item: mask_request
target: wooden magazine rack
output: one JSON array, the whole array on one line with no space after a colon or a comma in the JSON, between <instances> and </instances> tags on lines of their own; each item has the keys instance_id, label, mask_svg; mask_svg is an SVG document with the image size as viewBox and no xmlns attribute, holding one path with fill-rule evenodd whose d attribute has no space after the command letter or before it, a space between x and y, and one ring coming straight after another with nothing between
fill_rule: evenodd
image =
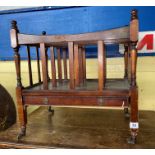
<instances>
[{"instance_id":1,"label":"wooden magazine rack","mask_svg":"<svg viewBox=\"0 0 155 155\"><path fill-rule=\"evenodd\" d=\"M56 105L61 105L100 106L124 106L125 113L127 116L129 104L131 109L130 116L130 126L131 136L128 141L130 143L135 143L138 129L138 91L136 83L136 74L137 52L136 46L138 39L138 24L137 11L133 10L131 13L131 20L129 26L126 26L114 29L104 31L80 34L72 35L33 35L23 34L19 32L16 21L12 21L12 25L10 33L11 35L11 45L14 50L15 66L16 66L17 84L16 90L18 109L18 114L21 127L21 131L19 134L18 138L20 138L26 134L27 113L26 113L27 105L45 105L49 106ZM124 69L124 78L120 79L112 78L114 79L108 79L106 75L106 56L105 45L109 44L124 44ZM86 58L85 47L88 45L97 45L98 59L98 79L88 79L86 73ZM26 46L28 55L29 83L29 87L23 87L21 79L21 67L20 54L19 50L21 46ZM36 48L38 79L38 83L33 83L32 70L30 52L31 47ZM51 70L51 75L49 75L48 58L47 50L50 50ZM57 65L55 64L56 54L57 56ZM41 66L39 65L41 60Z\"/></svg>"}]
</instances>

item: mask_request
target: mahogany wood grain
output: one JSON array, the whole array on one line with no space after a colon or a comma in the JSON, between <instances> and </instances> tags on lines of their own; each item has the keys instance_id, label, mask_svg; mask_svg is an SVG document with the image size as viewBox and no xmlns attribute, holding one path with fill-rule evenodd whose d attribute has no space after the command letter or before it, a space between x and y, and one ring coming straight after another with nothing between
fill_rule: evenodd
<instances>
[{"instance_id":1,"label":"mahogany wood grain","mask_svg":"<svg viewBox=\"0 0 155 155\"><path fill-rule=\"evenodd\" d=\"M45 44L44 43L40 43L41 58L42 68L43 83L43 87L44 89L48 89L48 82L47 71L46 58L46 51Z\"/></svg>"},{"instance_id":2,"label":"mahogany wood grain","mask_svg":"<svg viewBox=\"0 0 155 155\"><path fill-rule=\"evenodd\" d=\"M127 78L128 76L128 47L129 49L128 44L125 44L124 47L125 48L124 53L124 78Z\"/></svg>"},{"instance_id":3,"label":"mahogany wood grain","mask_svg":"<svg viewBox=\"0 0 155 155\"><path fill-rule=\"evenodd\" d=\"M74 89L75 88L74 73L74 46L73 42L68 42L69 57L69 67L70 81L70 89Z\"/></svg>"},{"instance_id":4,"label":"mahogany wood grain","mask_svg":"<svg viewBox=\"0 0 155 155\"><path fill-rule=\"evenodd\" d=\"M62 68L61 59L61 55L60 48L57 48L57 60L58 74L58 78L61 83L62 81Z\"/></svg>"},{"instance_id":5,"label":"mahogany wood grain","mask_svg":"<svg viewBox=\"0 0 155 155\"><path fill-rule=\"evenodd\" d=\"M26 107L23 105L22 96L22 89L19 87L16 88L17 103L18 107L17 105L18 114L19 122L21 127L26 127L27 119Z\"/></svg>"},{"instance_id":6,"label":"mahogany wood grain","mask_svg":"<svg viewBox=\"0 0 155 155\"><path fill-rule=\"evenodd\" d=\"M15 48L14 49L14 56L16 71L17 83L17 87L22 87L21 76L21 64L20 60L19 47Z\"/></svg>"},{"instance_id":7,"label":"mahogany wood grain","mask_svg":"<svg viewBox=\"0 0 155 155\"><path fill-rule=\"evenodd\" d=\"M138 106L138 89L137 87L133 87L132 85L131 90L131 104L130 102L131 106L130 104L131 110L130 119L130 123L136 123L138 126L135 128L131 126L130 125L131 136L135 138L135 136L136 138L139 130L139 125L138 120L139 122L138 117L139 119Z\"/></svg>"},{"instance_id":8,"label":"mahogany wood grain","mask_svg":"<svg viewBox=\"0 0 155 155\"><path fill-rule=\"evenodd\" d=\"M92 106L119 106L119 107L123 105L123 101L128 99L126 98L107 98L99 97L91 96L87 97L85 96L81 97L77 96L71 96L66 98L65 96L59 96L56 98L53 96L48 97L46 96L40 96L37 98L33 96L26 96L28 97L24 97L23 100L26 103L28 103L28 105L57 105L62 106L71 105ZM128 105L126 101L126 106Z\"/></svg>"},{"instance_id":9,"label":"mahogany wood grain","mask_svg":"<svg viewBox=\"0 0 155 155\"><path fill-rule=\"evenodd\" d=\"M48 44L49 43L54 45L55 42L55 44L57 43L61 45L61 44L69 42L81 43L84 42L85 44L91 42L97 43L98 40L104 40L104 42L120 42L124 40L127 41L129 41L129 26L125 26L123 27L114 29L105 31L96 32L80 34L72 35L51 35L53 36L48 35L44 36L30 35L18 33L17 35L18 39L18 43L19 45L28 44L38 44L41 42Z\"/></svg>"},{"instance_id":10,"label":"mahogany wood grain","mask_svg":"<svg viewBox=\"0 0 155 155\"><path fill-rule=\"evenodd\" d=\"M132 48L130 52L131 56L131 84L132 86L136 86L136 73L137 59L137 50L138 49L134 48L133 49Z\"/></svg>"},{"instance_id":11,"label":"mahogany wood grain","mask_svg":"<svg viewBox=\"0 0 155 155\"><path fill-rule=\"evenodd\" d=\"M80 85L83 84L84 84L84 77L83 79L84 75L83 66L83 62L82 49L83 48L79 47L79 76L80 74L79 79Z\"/></svg>"},{"instance_id":12,"label":"mahogany wood grain","mask_svg":"<svg viewBox=\"0 0 155 155\"><path fill-rule=\"evenodd\" d=\"M132 10L131 13L130 29L130 40L133 42L137 42L138 40L139 25L138 19L137 10Z\"/></svg>"},{"instance_id":13,"label":"mahogany wood grain","mask_svg":"<svg viewBox=\"0 0 155 155\"><path fill-rule=\"evenodd\" d=\"M29 79L29 83L31 87L33 84L32 71L31 58L30 52L30 48L31 47L27 46L27 50L28 60L28 65Z\"/></svg>"},{"instance_id":14,"label":"mahogany wood grain","mask_svg":"<svg viewBox=\"0 0 155 155\"><path fill-rule=\"evenodd\" d=\"M54 47L50 47L51 57L51 66L52 80L52 86L55 87L57 86L56 79L56 72L55 59L54 51Z\"/></svg>"},{"instance_id":15,"label":"mahogany wood grain","mask_svg":"<svg viewBox=\"0 0 155 155\"><path fill-rule=\"evenodd\" d=\"M38 80L39 84L41 81L41 77L40 64L40 60L39 49L40 48L36 47L36 52L37 66L38 76Z\"/></svg>"},{"instance_id":16,"label":"mahogany wood grain","mask_svg":"<svg viewBox=\"0 0 155 155\"><path fill-rule=\"evenodd\" d=\"M45 50L46 62L47 74L48 80L50 80L50 78L48 72L49 74L48 63L48 48L46 46Z\"/></svg>"},{"instance_id":17,"label":"mahogany wood grain","mask_svg":"<svg viewBox=\"0 0 155 155\"><path fill-rule=\"evenodd\" d=\"M64 74L64 79L67 80L68 79L67 70L67 50L63 48L62 53L63 51L63 60Z\"/></svg>"},{"instance_id":18,"label":"mahogany wood grain","mask_svg":"<svg viewBox=\"0 0 155 155\"><path fill-rule=\"evenodd\" d=\"M91 106L89 105L108 106L126 106L131 105L130 123L138 123L138 90L136 80L137 52L136 45L137 46L139 26L137 11L132 9L131 14L131 20L129 26L125 26L109 30L88 33L69 35L31 35L19 33L16 21L13 21L10 33L11 39L11 46L13 47L14 51L17 81L17 87L16 91L17 97L18 113L22 131L26 126L26 105L62 105L84 105ZM123 79L107 79L107 72L106 51L107 53L105 46L108 44L124 44L125 48L124 57L124 68L125 74ZM19 48L21 44L30 47L37 47L37 53L38 83L33 85L32 76L32 70L31 65L30 52L28 52L29 73L30 81L30 86L26 87L22 87L21 76L21 70ZM88 79L86 73L86 56L85 47L88 45L97 45L98 49L98 79ZM48 59L47 50L50 46L51 58L51 64L52 84L49 80L48 72ZM138 127L135 129L130 126L131 134L130 142L135 144L135 139L137 135ZM40 48L42 69L42 76L43 82L41 82L39 60L38 48ZM57 62L58 70L56 70L54 48L57 48ZM67 55L66 53L68 47L69 65L68 71L69 73L69 77L67 77ZM62 48L64 79L62 79L61 50ZM56 78L56 73L58 73L58 81Z\"/></svg>"},{"instance_id":19,"label":"mahogany wood grain","mask_svg":"<svg viewBox=\"0 0 155 155\"><path fill-rule=\"evenodd\" d=\"M82 57L83 71L83 81L87 80L86 79L86 55L85 48L83 46L81 50L82 50Z\"/></svg>"},{"instance_id":20,"label":"mahogany wood grain","mask_svg":"<svg viewBox=\"0 0 155 155\"><path fill-rule=\"evenodd\" d=\"M104 59L105 55L104 51L105 53L104 48L104 42L102 41L98 41L98 87L99 91L103 91L104 86L105 82L105 71L104 73L105 69L105 65L104 61L105 57Z\"/></svg>"},{"instance_id":21,"label":"mahogany wood grain","mask_svg":"<svg viewBox=\"0 0 155 155\"><path fill-rule=\"evenodd\" d=\"M74 44L74 65L75 69L74 67L75 79L75 85L78 86L80 85L80 75L81 77L80 72L79 61L80 63L79 58L79 48L77 44Z\"/></svg>"}]
</instances>

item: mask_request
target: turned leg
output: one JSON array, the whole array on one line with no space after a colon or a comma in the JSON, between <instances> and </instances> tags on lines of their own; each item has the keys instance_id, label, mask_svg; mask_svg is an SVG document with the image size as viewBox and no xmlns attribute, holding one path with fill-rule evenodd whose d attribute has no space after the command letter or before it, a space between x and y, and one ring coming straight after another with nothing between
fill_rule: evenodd
<instances>
[{"instance_id":1,"label":"turned leg","mask_svg":"<svg viewBox=\"0 0 155 155\"><path fill-rule=\"evenodd\" d=\"M26 135L26 126L22 125L24 126L21 126L20 131L17 137L18 141L19 140L24 136Z\"/></svg>"},{"instance_id":2,"label":"turned leg","mask_svg":"<svg viewBox=\"0 0 155 155\"><path fill-rule=\"evenodd\" d=\"M18 112L19 121L20 127L20 131L17 137L19 141L23 136L27 135L26 134L26 130L27 116L27 107L23 105L21 93L21 88L17 88L16 91L17 98Z\"/></svg>"},{"instance_id":3,"label":"turned leg","mask_svg":"<svg viewBox=\"0 0 155 155\"><path fill-rule=\"evenodd\" d=\"M16 94L17 102L18 112L18 116L21 129L20 134L19 132L18 139L19 139L26 134L26 125L27 119L26 110L26 106L25 108L23 103L22 96L22 87L23 89L21 78L21 64L19 50L19 46L17 40L18 40L17 33L19 33L18 26L17 28L17 23L16 21L12 21L11 32L11 40L14 40L12 46L14 50L14 56L16 72L17 81Z\"/></svg>"},{"instance_id":4,"label":"turned leg","mask_svg":"<svg viewBox=\"0 0 155 155\"><path fill-rule=\"evenodd\" d=\"M134 88L131 88L131 108L130 121L130 125L129 123L131 135L129 139L128 138L128 143L130 144L134 144L136 143L136 139L138 132L139 125L138 118L138 91L136 87L132 87Z\"/></svg>"},{"instance_id":5,"label":"turned leg","mask_svg":"<svg viewBox=\"0 0 155 155\"><path fill-rule=\"evenodd\" d=\"M24 109L19 109L24 112L23 113L22 115L24 116L19 116L20 130L18 134L17 139L19 140L24 136L26 135L26 130L27 116L27 109L26 111L27 107L26 106L22 108Z\"/></svg>"}]
</instances>

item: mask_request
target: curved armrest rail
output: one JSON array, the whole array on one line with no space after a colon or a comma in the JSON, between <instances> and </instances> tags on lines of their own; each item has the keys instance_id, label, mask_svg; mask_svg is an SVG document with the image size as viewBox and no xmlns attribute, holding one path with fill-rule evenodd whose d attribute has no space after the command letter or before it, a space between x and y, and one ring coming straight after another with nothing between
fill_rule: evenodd
<instances>
[{"instance_id":1,"label":"curved armrest rail","mask_svg":"<svg viewBox=\"0 0 155 155\"><path fill-rule=\"evenodd\" d=\"M68 41L69 42L72 42L77 43L81 45L93 44L97 44L97 41L100 40L104 41L104 43L122 43L129 42L130 38L129 31L129 26L125 26L123 27L114 29L103 31L88 33L79 34L69 35L45 35L47 36L39 35L33 35L18 33L17 34L18 45L38 45L41 43L45 43L46 45L53 46L67 46ZM12 43L14 43L14 39L11 39Z\"/></svg>"}]
</instances>

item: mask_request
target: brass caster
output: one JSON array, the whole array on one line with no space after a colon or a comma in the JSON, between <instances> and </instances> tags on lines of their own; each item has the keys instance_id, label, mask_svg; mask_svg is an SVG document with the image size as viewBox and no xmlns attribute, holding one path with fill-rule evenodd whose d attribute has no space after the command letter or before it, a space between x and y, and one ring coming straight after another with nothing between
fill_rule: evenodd
<instances>
[{"instance_id":1,"label":"brass caster","mask_svg":"<svg viewBox=\"0 0 155 155\"><path fill-rule=\"evenodd\" d=\"M54 114L54 109L51 108L51 106L49 106L48 110L51 114L52 113L53 116Z\"/></svg>"},{"instance_id":2,"label":"brass caster","mask_svg":"<svg viewBox=\"0 0 155 155\"><path fill-rule=\"evenodd\" d=\"M130 118L130 114L129 113L128 108L124 108L124 112L125 118L129 119Z\"/></svg>"},{"instance_id":3,"label":"brass caster","mask_svg":"<svg viewBox=\"0 0 155 155\"><path fill-rule=\"evenodd\" d=\"M26 127L24 126L22 126L20 131L17 137L18 141L21 140L22 137L26 135Z\"/></svg>"}]
</instances>

